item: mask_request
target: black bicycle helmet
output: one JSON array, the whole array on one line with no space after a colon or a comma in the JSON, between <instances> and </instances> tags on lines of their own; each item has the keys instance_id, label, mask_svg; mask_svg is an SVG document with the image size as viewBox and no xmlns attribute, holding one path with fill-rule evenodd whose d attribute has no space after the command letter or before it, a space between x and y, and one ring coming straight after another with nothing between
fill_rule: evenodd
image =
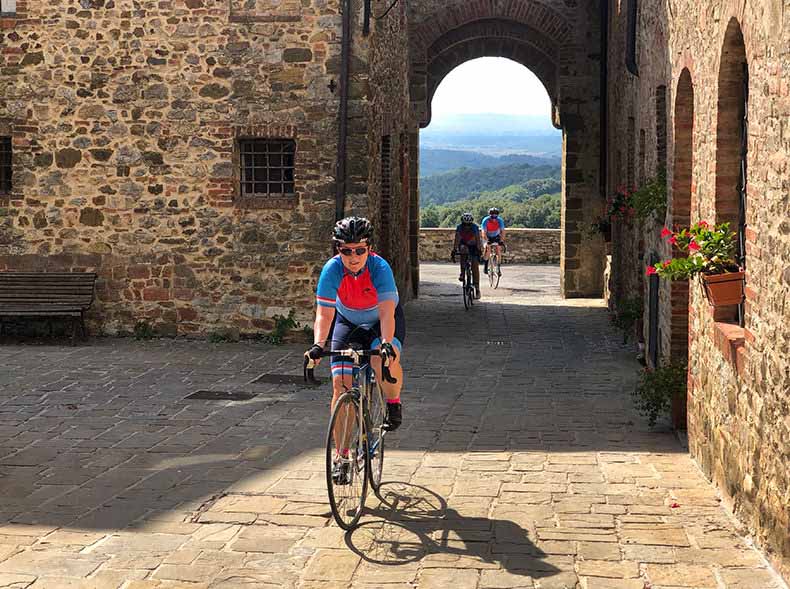
<instances>
[{"instance_id":1,"label":"black bicycle helmet","mask_svg":"<svg viewBox=\"0 0 790 589\"><path fill-rule=\"evenodd\" d=\"M474 218L472 214L468 212L467 212L463 214L461 218L461 222L465 224L470 224L474 222Z\"/></svg>"},{"instance_id":2,"label":"black bicycle helmet","mask_svg":"<svg viewBox=\"0 0 790 589\"><path fill-rule=\"evenodd\" d=\"M369 220L363 217L352 216L343 219L337 222L334 227L333 234L334 241L348 243L371 242L373 235L373 227Z\"/></svg>"},{"instance_id":3,"label":"black bicycle helmet","mask_svg":"<svg viewBox=\"0 0 790 589\"><path fill-rule=\"evenodd\" d=\"M499 209L495 207L493 207L489 209L488 214L491 215L498 215L499 213Z\"/></svg>"}]
</instances>

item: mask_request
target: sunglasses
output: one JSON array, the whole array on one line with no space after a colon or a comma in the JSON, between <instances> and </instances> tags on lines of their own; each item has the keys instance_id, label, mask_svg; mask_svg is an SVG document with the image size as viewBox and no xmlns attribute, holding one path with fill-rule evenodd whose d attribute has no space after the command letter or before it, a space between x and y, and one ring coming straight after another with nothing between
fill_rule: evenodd
<instances>
[{"instance_id":1,"label":"sunglasses","mask_svg":"<svg viewBox=\"0 0 790 589\"><path fill-rule=\"evenodd\" d=\"M339 248L340 253L345 256L350 256L353 254L360 256L364 255L368 250L368 246L361 246L363 247L351 248Z\"/></svg>"}]
</instances>

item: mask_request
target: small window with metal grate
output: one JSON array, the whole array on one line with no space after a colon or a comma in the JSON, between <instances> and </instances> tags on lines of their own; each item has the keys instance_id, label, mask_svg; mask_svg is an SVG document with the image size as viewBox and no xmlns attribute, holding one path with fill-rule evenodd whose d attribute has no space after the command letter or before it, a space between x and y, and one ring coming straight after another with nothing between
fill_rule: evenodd
<instances>
[{"instance_id":1,"label":"small window with metal grate","mask_svg":"<svg viewBox=\"0 0 790 589\"><path fill-rule=\"evenodd\" d=\"M10 16L16 14L16 0L0 0L0 15L5 16Z\"/></svg>"},{"instance_id":2,"label":"small window with metal grate","mask_svg":"<svg viewBox=\"0 0 790 589\"><path fill-rule=\"evenodd\" d=\"M240 162L240 193L242 197L253 197L273 194L278 195L286 194L290 195L295 193L294 175L295 167L295 141L290 139L269 139L251 138L239 140Z\"/></svg>"},{"instance_id":3,"label":"small window with metal grate","mask_svg":"<svg viewBox=\"0 0 790 589\"><path fill-rule=\"evenodd\" d=\"M12 187L12 143L10 137L0 137L0 194L10 194Z\"/></svg>"}]
</instances>

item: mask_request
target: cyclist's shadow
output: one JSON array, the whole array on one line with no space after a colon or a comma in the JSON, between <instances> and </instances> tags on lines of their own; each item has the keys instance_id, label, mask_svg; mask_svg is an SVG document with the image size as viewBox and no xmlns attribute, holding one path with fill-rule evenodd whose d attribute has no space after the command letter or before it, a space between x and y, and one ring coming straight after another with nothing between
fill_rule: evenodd
<instances>
[{"instance_id":1,"label":"cyclist's shadow","mask_svg":"<svg viewBox=\"0 0 790 589\"><path fill-rule=\"evenodd\" d=\"M371 502L375 507L366 510L367 518L356 528L345 534L345 544L365 561L381 565L396 566L422 561L430 561L432 566L441 566L445 562L450 566L463 566L462 559L494 564L514 574L535 578L553 576L561 570L543 559L548 555L536 547L523 527L509 520L464 516L448 506L446 500L426 487L400 482L384 482L381 487L381 502L370 496Z\"/></svg>"}]
</instances>

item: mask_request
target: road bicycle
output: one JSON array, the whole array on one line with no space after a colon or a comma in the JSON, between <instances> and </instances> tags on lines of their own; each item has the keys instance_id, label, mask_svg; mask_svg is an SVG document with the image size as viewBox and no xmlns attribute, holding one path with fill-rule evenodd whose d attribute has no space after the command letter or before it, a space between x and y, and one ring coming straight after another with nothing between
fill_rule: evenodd
<instances>
[{"instance_id":1,"label":"road bicycle","mask_svg":"<svg viewBox=\"0 0 790 589\"><path fill-rule=\"evenodd\" d=\"M329 501L334 519L343 530L354 529L363 513L369 483L378 497L383 472L386 405L386 400L370 363L370 358L381 355L380 350L358 350L351 347L347 349L322 352L321 357L338 356L351 359L353 363L352 386L338 398L332 411L326 438L326 479ZM315 361L306 358L304 366L305 380L314 384L320 383L314 377ZM381 374L387 382L396 383L384 361Z\"/></svg>"},{"instance_id":2,"label":"road bicycle","mask_svg":"<svg viewBox=\"0 0 790 589\"><path fill-rule=\"evenodd\" d=\"M488 273L490 286L494 289L498 288L501 276L501 260L500 255L497 253L496 242L489 242ZM505 249L504 244L500 244L503 254Z\"/></svg>"},{"instance_id":3,"label":"road bicycle","mask_svg":"<svg viewBox=\"0 0 790 589\"><path fill-rule=\"evenodd\" d=\"M465 261L463 274L462 291L464 306L467 310L473 306L476 293L473 278L471 256L471 254L454 251L451 257L454 264L455 262L456 255L461 255L465 256Z\"/></svg>"}]
</instances>

